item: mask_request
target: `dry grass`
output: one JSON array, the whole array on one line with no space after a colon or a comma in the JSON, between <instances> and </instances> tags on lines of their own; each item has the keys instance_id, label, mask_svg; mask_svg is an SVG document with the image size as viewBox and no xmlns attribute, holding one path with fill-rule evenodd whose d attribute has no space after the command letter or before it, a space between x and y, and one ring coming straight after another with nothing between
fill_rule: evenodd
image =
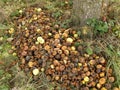
<instances>
[{"instance_id":1,"label":"dry grass","mask_svg":"<svg viewBox=\"0 0 120 90\"><path fill-rule=\"evenodd\" d=\"M108 68L112 67L113 69L113 73L116 79L115 84L114 82L114 86L116 86L120 88L120 43L119 45L120 41L119 38L118 38L113 35L110 34L112 33L105 35L105 37L103 38L99 38L98 40L98 38L93 42L98 45L98 48L99 46L101 50L99 51L103 52L100 54L103 55L106 59L107 61L108 59L107 68Z\"/></svg>"}]
</instances>

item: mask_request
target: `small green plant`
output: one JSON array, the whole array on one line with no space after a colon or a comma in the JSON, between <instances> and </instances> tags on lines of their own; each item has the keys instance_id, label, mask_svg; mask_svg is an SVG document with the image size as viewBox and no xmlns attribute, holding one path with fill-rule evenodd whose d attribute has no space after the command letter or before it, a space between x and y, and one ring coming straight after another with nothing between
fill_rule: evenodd
<instances>
[{"instance_id":1,"label":"small green plant","mask_svg":"<svg viewBox=\"0 0 120 90\"><path fill-rule=\"evenodd\" d=\"M107 22L104 22L100 20L94 18L92 19L87 20L87 25L91 26L92 27L94 31L93 30L94 34L102 34L108 32L109 26Z\"/></svg>"},{"instance_id":2,"label":"small green plant","mask_svg":"<svg viewBox=\"0 0 120 90\"><path fill-rule=\"evenodd\" d=\"M62 8L64 8L66 4L65 1L59 0L55 0L54 3L55 7Z\"/></svg>"},{"instance_id":3,"label":"small green plant","mask_svg":"<svg viewBox=\"0 0 120 90\"><path fill-rule=\"evenodd\" d=\"M6 73L2 68L0 71L0 90L9 90L10 89L9 85L9 81L11 77L11 73L10 75L7 71Z\"/></svg>"},{"instance_id":4,"label":"small green plant","mask_svg":"<svg viewBox=\"0 0 120 90\"><path fill-rule=\"evenodd\" d=\"M94 53L91 45L93 44L91 42L87 42L89 43L86 43L86 49L85 50L88 55L92 55Z\"/></svg>"},{"instance_id":5,"label":"small green plant","mask_svg":"<svg viewBox=\"0 0 120 90\"><path fill-rule=\"evenodd\" d=\"M68 28L71 22L71 20L70 19L66 19L68 20L64 20L61 24L61 27L64 28Z\"/></svg>"},{"instance_id":6,"label":"small green plant","mask_svg":"<svg viewBox=\"0 0 120 90\"><path fill-rule=\"evenodd\" d=\"M119 38L120 38L120 25L115 25L115 27L113 29L114 34Z\"/></svg>"},{"instance_id":7,"label":"small green plant","mask_svg":"<svg viewBox=\"0 0 120 90\"><path fill-rule=\"evenodd\" d=\"M81 44L78 42L77 42L73 45L76 47L77 47Z\"/></svg>"},{"instance_id":8,"label":"small green plant","mask_svg":"<svg viewBox=\"0 0 120 90\"><path fill-rule=\"evenodd\" d=\"M67 19L65 20L57 21L54 23L52 24L56 24L60 25L61 28L66 28L66 29L70 27L71 19Z\"/></svg>"},{"instance_id":9,"label":"small green plant","mask_svg":"<svg viewBox=\"0 0 120 90\"><path fill-rule=\"evenodd\" d=\"M57 19L61 16L62 16L63 13L62 10L57 10L51 15L56 19Z\"/></svg>"},{"instance_id":10,"label":"small green plant","mask_svg":"<svg viewBox=\"0 0 120 90\"><path fill-rule=\"evenodd\" d=\"M20 14L19 10L17 10L13 11L10 15L10 17L13 17L21 15Z\"/></svg>"},{"instance_id":11,"label":"small green plant","mask_svg":"<svg viewBox=\"0 0 120 90\"><path fill-rule=\"evenodd\" d=\"M88 55L92 55L93 53L93 51L91 47L87 47L86 51Z\"/></svg>"},{"instance_id":12,"label":"small green plant","mask_svg":"<svg viewBox=\"0 0 120 90\"><path fill-rule=\"evenodd\" d=\"M55 2L54 5L55 3L55 7L62 8L62 9L66 9L68 6L70 8L73 4L73 0L65 0L67 1L63 0L51 0Z\"/></svg>"}]
</instances>

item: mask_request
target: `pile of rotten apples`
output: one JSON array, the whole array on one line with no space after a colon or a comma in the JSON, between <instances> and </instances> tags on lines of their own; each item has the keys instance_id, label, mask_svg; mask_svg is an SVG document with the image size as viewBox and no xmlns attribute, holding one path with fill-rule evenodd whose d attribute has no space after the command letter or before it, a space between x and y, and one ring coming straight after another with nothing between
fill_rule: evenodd
<instances>
[{"instance_id":1,"label":"pile of rotten apples","mask_svg":"<svg viewBox=\"0 0 120 90\"><path fill-rule=\"evenodd\" d=\"M74 87L78 89L79 90L91 90L89 89L96 90L110 90L115 79L112 75L113 71L109 67L109 69L106 68L106 64L107 62L104 57L99 56L95 54L91 55L86 54L82 54L83 47L80 45L75 46L75 43L81 43L82 41L79 37L76 31L71 29L71 28L67 29L61 28L56 24L54 24L55 21L47 10L43 10L40 8L31 7L20 11L21 15L18 17L14 18L13 23L14 21L15 27L14 38L13 42L14 48L19 58L19 62L21 69L22 69L27 73L29 72L33 77L38 76L40 72L44 72L49 82L53 82L57 83L68 90L73 90Z\"/></svg>"}]
</instances>

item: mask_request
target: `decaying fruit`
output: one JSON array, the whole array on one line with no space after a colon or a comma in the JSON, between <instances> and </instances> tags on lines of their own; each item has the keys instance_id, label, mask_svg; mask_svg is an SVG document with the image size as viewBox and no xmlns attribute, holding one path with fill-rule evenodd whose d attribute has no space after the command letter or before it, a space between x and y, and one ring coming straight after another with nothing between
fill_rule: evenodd
<instances>
[{"instance_id":1,"label":"decaying fruit","mask_svg":"<svg viewBox=\"0 0 120 90\"><path fill-rule=\"evenodd\" d=\"M50 82L59 84L62 88L64 86L67 90L72 90L70 86L78 88L81 90L88 90L92 88L94 90L106 90L106 89L108 85L110 90L112 85L115 80L115 79L112 75L113 72L111 68L109 68L107 73L106 65L107 61L104 57L96 55L96 54L89 55L84 53L84 45L82 45L83 41L78 35L76 30L75 30L71 28L66 29L62 28L57 24L52 23L57 21L45 10L41 8L36 8L32 7L24 10L23 11L20 17L16 17L14 21L16 26L17 26L15 31L12 27L7 33L11 34L15 33L15 37L12 41L14 46L12 47L12 51L9 52L13 53L15 50L20 62L20 65L21 69L25 69L25 72L30 73L28 72L32 73L34 80L37 80L40 72L45 74L45 75ZM87 34L85 30L84 35ZM107 78L108 80L110 83L107 82Z\"/></svg>"},{"instance_id":2,"label":"decaying fruit","mask_svg":"<svg viewBox=\"0 0 120 90\"><path fill-rule=\"evenodd\" d=\"M38 75L39 73L39 69L35 68L36 69L33 69L32 73L33 71L33 75Z\"/></svg>"},{"instance_id":3,"label":"decaying fruit","mask_svg":"<svg viewBox=\"0 0 120 90\"><path fill-rule=\"evenodd\" d=\"M71 38L67 38L66 41L68 43L72 43L73 41L73 39Z\"/></svg>"},{"instance_id":4,"label":"decaying fruit","mask_svg":"<svg viewBox=\"0 0 120 90\"><path fill-rule=\"evenodd\" d=\"M99 79L99 83L103 85L104 83L105 85L106 81L105 77Z\"/></svg>"},{"instance_id":5,"label":"decaying fruit","mask_svg":"<svg viewBox=\"0 0 120 90\"><path fill-rule=\"evenodd\" d=\"M87 77L84 77L84 81L87 82L89 81L89 77L85 76Z\"/></svg>"}]
</instances>

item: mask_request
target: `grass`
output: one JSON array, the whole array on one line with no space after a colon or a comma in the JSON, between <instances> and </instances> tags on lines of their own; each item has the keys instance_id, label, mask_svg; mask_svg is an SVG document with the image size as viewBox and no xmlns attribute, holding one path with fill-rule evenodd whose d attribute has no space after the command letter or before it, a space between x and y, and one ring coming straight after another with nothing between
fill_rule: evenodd
<instances>
[{"instance_id":1,"label":"grass","mask_svg":"<svg viewBox=\"0 0 120 90\"><path fill-rule=\"evenodd\" d=\"M45 75L44 72L41 72L38 77L39 77L39 80L33 80L33 79L32 75L31 77L29 73L27 74L23 72L25 71L20 70L19 66L17 63L15 66L11 68L13 75L13 77L10 81L11 85L12 84L14 85L10 88L14 88L12 89L15 90L13 89L17 90L15 89L20 90L53 90L54 84L49 83L49 81L47 80Z\"/></svg>"},{"instance_id":2,"label":"grass","mask_svg":"<svg viewBox=\"0 0 120 90\"><path fill-rule=\"evenodd\" d=\"M17 90L15 89L20 90L36 90L34 86L36 86L32 83L30 83L32 79L32 77L30 77L28 78L25 73L21 70L20 69L17 63L15 66L11 68L12 72L12 76L13 75L11 80L10 81L11 86L12 84L11 88L14 90Z\"/></svg>"},{"instance_id":3,"label":"grass","mask_svg":"<svg viewBox=\"0 0 120 90\"><path fill-rule=\"evenodd\" d=\"M99 51L103 52L105 52L101 54L106 58L107 61L108 59L107 68L111 68L112 66L114 77L115 75L115 81L114 86L116 86L120 88L120 53L119 55L120 51L120 45L117 43L120 43L119 39L109 33L108 35L104 37L104 38L99 38L99 41L98 39L96 40L95 41L96 44L98 44L98 46L101 50ZM107 38L105 39L104 39L105 37Z\"/></svg>"},{"instance_id":4,"label":"grass","mask_svg":"<svg viewBox=\"0 0 120 90\"><path fill-rule=\"evenodd\" d=\"M116 81L115 81L114 85L119 87L120 89L120 60L119 62L120 58L120 55L119 55L117 50L113 48L109 48L109 52L107 49L106 51L107 55L108 53L110 57L108 63L108 68L111 67L113 68L115 77L116 77ZM118 48L117 47L117 49L118 49ZM119 47L119 49L120 49L120 48Z\"/></svg>"}]
</instances>

